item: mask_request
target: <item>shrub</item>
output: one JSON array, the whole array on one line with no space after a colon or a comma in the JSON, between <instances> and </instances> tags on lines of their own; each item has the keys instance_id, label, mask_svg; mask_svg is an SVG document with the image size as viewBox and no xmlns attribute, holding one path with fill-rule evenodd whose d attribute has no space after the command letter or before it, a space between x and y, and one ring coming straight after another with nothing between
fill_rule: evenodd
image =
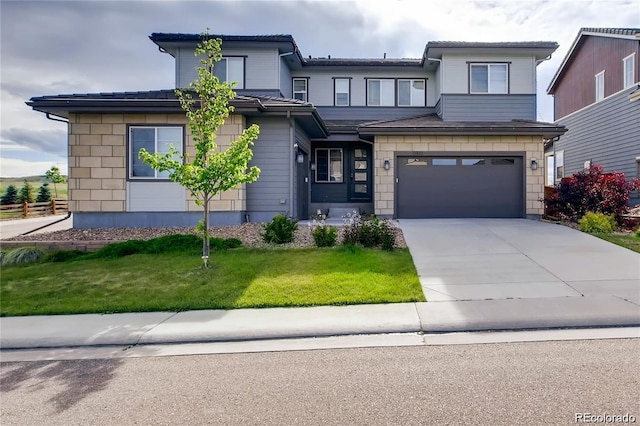
<instances>
[{"instance_id":1,"label":"shrub","mask_svg":"<svg viewBox=\"0 0 640 426\"><path fill-rule=\"evenodd\" d=\"M99 249L90 256L92 258L117 258L135 254L143 253L148 246L148 242L143 240L130 240L128 241L111 243Z\"/></svg>"},{"instance_id":2,"label":"shrub","mask_svg":"<svg viewBox=\"0 0 640 426\"><path fill-rule=\"evenodd\" d=\"M335 245L337 240L337 235L338 235L336 227L331 226L322 224L322 225L317 226L312 229L312 235L315 243L317 247L331 247Z\"/></svg>"},{"instance_id":3,"label":"shrub","mask_svg":"<svg viewBox=\"0 0 640 426\"><path fill-rule=\"evenodd\" d=\"M2 265L12 265L33 262L41 258L46 254L43 250L37 247L20 247L11 250L5 253L2 257Z\"/></svg>"},{"instance_id":4,"label":"shrub","mask_svg":"<svg viewBox=\"0 0 640 426\"><path fill-rule=\"evenodd\" d=\"M22 187L19 192L18 199L19 197L19 203L32 203L35 201L34 188L29 182L25 179Z\"/></svg>"},{"instance_id":5,"label":"shrub","mask_svg":"<svg viewBox=\"0 0 640 426\"><path fill-rule=\"evenodd\" d=\"M234 238L224 239L217 237L210 237L210 249L223 250L237 248L242 246L242 242L238 239Z\"/></svg>"},{"instance_id":6,"label":"shrub","mask_svg":"<svg viewBox=\"0 0 640 426\"><path fill-rule=\"evenodd\" d=\"M621 221L621 216L627 212L628 208L629 194L633 191L640 188L640 180L636 179L627 181L623 173L616 172L605 174L602 166L593 164L588 171L578 172L571 177L562 180L552 198L546 201L547 206L556 210L565 218L576 221L588 212L599 212L608 215L613 214L617 221Z\"/></svg>"},{"instance_id":7,"label":"shrub","mask_svg":"<svg viewBox=\"0 0 640 426\"><path fill-rule=\"evenodd\" d=\"M292 242L294 238L295 232L298 228L298 220L289 219L286 214L278 214L271 221L264 225L264 230L265 232L261 234L265 242L270 243L280 244Z\"/></svg>"},{"instance_id":8,"label":"shrub","mask_svg":"<svg viewBox=\"0 0 640 426\"><path fill-rule=\"evenodd\" d=\"M46 254L43 258L43 262L64 262L69 261L76 260L88 255L88 253L80 250L57 250Z\"/></svg>"},{"instance_id":9,"label":"shrub","mask_svg":"<svg viewBox=\"0 0 640 426\"><path fill-rule=\"evenodd\" d=\"M395 236L392 225L387 219L380 220L373 215L369 219L363 220L361 215L356 210L352 213L343 218L345 225L342 234L342 240L344 245L354 245L359 244L365 247L371 248L381 246L386 250L393 250L395 243Z\"/></svg>"},{"instance_id":10,"label":"shrub","mask_svg":"<svg viewBox=\"0 0 640 426\"><path fill-rule=\"evenodd\" d=\"M35 201L38 202L47 202L51 201L51 194L48 185L48 183L44 183L40 188L38 192L38 194Z\"/></svg>"},{"instance_id":11,"label":"shrub","mask_svg":"<svg viewBox=\"0 0 640 426\"><path fill-rule=\"evenodd\" d=\"M640 227L636 230L635 235L638 238L640 238Z\"/></svg>"},{"instance_id":12,"label":"shrub","mask_svg":"<svg viewBox=\"0 0 640 426\"><path fill-rule=\"evenodd\" d=\"M14 185L9 185L6 189L5 193L3 195L0 199L0 204L4 205L13 204L17 204L20 202L18 194L18 191Z\"/></svg>"},{"instance_id":13,"label":"shrub","mask_svg":"<svg viewBox=\"0 0 640 426\"><path fill-rule=\"evenodd\" d=\"M151 239L144 242L141 253L154 254L182 252L199 252L202 247L202 238L196 235L190 234L173 234Z\"/></svg>"},{"instance_id":14,"label":"shrub","mask_svg":"<svg viewBox=\"0 0 640 426\"><path fill-rule=\"evenodd\" d=\"M608 234L616 230L616 223L613 215L606 215L602 213L587 212L579 221L580 230L589 233L603 233Z\"/></svg>"}]
</instances>

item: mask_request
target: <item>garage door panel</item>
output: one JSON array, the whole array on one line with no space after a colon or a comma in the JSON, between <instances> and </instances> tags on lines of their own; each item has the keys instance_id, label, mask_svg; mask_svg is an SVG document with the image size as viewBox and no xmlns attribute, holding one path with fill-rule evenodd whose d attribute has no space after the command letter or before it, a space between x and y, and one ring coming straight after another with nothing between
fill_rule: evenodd
<instances>
[{"instance_id":1,"label":"garage door panel","mask_svg":"<svg viewBox=\"0 0 640 426\"><path fill-rule=\"evenodd\" d=\"M399 218L450 217L523 217L523 162L521 157L502 156L498 157L474 157L473 154L454 157L438 157L422 156L398 158L397 210Z\"/></svg>"}]
</instances>

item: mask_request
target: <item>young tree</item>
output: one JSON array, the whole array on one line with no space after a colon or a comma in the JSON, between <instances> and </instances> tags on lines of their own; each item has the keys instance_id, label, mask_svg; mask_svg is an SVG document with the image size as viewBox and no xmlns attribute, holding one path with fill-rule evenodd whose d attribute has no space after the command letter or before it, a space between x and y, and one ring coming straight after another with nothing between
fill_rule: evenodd
<instances>
[{"instance_id":1,"label":"young tree","mask_svg":"<svg viewBox=\"0 0 640 426\"><path fill-rule=\"evenodd\" d=\"M191 136L195 144L196 156L183 155L173 146L167 154L156 153L152 154L143 148L139 152L139 158L158 171L170 171L169 178L189 189L197 204L203 206L203 219L196 228L203 235L203 250L202 257L205 267L209 267L209 202L218 193L232 189L239 185L254 182L259 176L260 170L254 166L249 169L248 165L253 155L251 148L259 133L259 128L255 124L246 129L225 151L218 150L216 142L217 131L234 110L229 102L235 95L231 84L219 80L213 73L214 64L221 59L221 38L210 38L208 32L204 32L194 54L201 57L196 80L191 83L189 90L176 90L176 95L188 119Z\"/></svg>"},{"instance_id":2,"label":"young tree","mask_svg":"<svg viewBox=\"0 0 640 426\"><path fill-rule=\"evenodd\" d=\"M51 201L51 194L48 185L48 183L44 183L39 189L38 194L36 198L36 202L47 202Z\"/></svg>"},{"instance_id":3,"label":"young tree","mask_svg":"<svg viewBox=\"0 0 640 426\"><path fill-rule=\"evenodd\" d=\"M0 198L0 204L4 205L13 204L17 204L20 202L18 194L18 191L14 185L9 185L6 190L4 195Z\"/></svg>"},{"instance_id":4,"label":"young tree","mask_svg":"<svg viewBox=\"0 0 640 426\"><path fill-rule=\"evenodd\" d=\"M45 178L54 184L54 190L55 198L58 199L57 188L56 184L60 183L61 184L66 182L66 179L62 176L58 167L53 165L45 174Z\"/></svg>"},{"instance_id":5,"label":"young tree","mask_svg":"<svg viewBox=\"0 0 640 426\"><path fill-rule=\"evenodd\" d=\"M34 193L35 191L33 186L25 179L22 188L20 189L19 196L19 203L32 203L35 201L35 197Z\"/></svg>"}]
</instances>

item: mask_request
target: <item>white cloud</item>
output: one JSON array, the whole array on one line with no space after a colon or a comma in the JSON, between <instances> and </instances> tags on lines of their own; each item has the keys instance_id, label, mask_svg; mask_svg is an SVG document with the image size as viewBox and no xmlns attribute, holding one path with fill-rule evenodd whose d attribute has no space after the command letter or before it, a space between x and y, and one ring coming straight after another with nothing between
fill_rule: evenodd
<instances>
[{"instance_id":1,"label":"white cloud","mask_svg":"<svg viewBox=\"0 0 640 426\"><path fill-rule=\"evenodd\" d=\"M65 160L58 163L53 163L49 161L33 161L11 158L0 157L0 177L18 177L38 175L42 175L54 165L58 167L63 175L67 175L67 164Z\"/></svg>"}]
</instances>

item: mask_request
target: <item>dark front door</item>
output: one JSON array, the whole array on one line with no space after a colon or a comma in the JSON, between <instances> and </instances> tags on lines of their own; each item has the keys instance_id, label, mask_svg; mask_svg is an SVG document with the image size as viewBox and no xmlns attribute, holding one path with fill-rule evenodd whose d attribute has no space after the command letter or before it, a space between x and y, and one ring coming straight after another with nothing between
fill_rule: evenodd
<instances>
[{"instance_id":1,"label":"dark front door","mask_svg":"<svg viewBox=\"0 0 640 426\"><path fill-rule=\"evenodd\" d=\"M369 146L363 145L349 149L348 163L347 166L349 169L349 201L354 202L370 202L372 198L372 175L371 171L372 165L371 150Z\"/></svg>"},{"instance_id":2,"label":"dark front door","mask_svg":"<svg viewBox=\"0 0 640 426\"><path fill-rule=\"evenodd\" d=\"M296 193L297 203L297 219L308 219L309 199L309 183L308 162L309 158L307 154L303 153L303 163L297 163L297 174L296 179L297 189Z\"/></svg>"}]
</instances>

